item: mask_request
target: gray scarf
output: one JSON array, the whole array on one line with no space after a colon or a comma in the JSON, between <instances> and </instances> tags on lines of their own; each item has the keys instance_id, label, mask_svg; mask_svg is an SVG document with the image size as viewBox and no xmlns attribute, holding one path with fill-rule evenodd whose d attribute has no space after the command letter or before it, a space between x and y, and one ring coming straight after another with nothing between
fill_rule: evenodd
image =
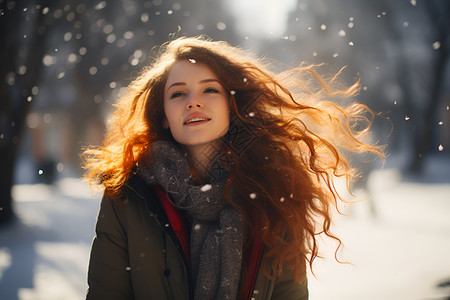
<instances>
[{"instance_id":1,"label":"gray scarf","mask_svg":"<svg viewBox=\"0 0 450 300\"><path fill-rule=\"evenodd\" d=\"M191 268L194 285L194 299L236 299L239 283L241 267L244 232L244 226L241 214L226 201L224 194L227 177L223 175L221 171L213 170L213 182L204 186L195 185L194 179L190 173L185 154L173 143L165 141L156 141L152 145L151 155L140 162L139 172L146 182L151 184L156 183L161 185L167 192L176 207L185 211L191 221L190 248Z\"/></svg>"}]
</instances>

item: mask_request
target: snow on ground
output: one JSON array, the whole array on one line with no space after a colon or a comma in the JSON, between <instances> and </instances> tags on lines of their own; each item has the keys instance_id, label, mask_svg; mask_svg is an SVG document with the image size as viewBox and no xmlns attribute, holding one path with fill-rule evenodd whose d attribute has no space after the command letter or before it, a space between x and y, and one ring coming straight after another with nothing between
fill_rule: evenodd
<instances>
[{"instance_id":1,"label":"snow on ground","mask_svg":"<svg viewBox=\"0 0 450 300\"><path fill-rule=\"evenodd\" d=\"M323 238L321 253L327 258L315 260L314 268L315 276L309 275L310 300L333 299L366 299L425 300L442 299L450 294L449 288L438 288L437 284L450 279L450 160L442 158L428 161L425 175L417 178L402 178L398 170L386 168L371 175L369 183L370 196L375 203L376 217L372 218L369 213L368 202L361 202L342 209L348 216L336 216L334 231L345 244L338 257L352 264L339 264L334 259L335 242ZM76 179L67 178L58 181L54 186L40 185L15 185L13 192L18 219L13 223L0 228L0 298L5 300L58 299L70 300L83 299L86 291L86 273L90 249L101 193L90 191L86 184Z\"/></svg>"},{"instance_id":2,"label":"snow on ground","mask_svg":"<svg viewBox=\"0 0 450 300\"><path fill-rule=\"evenodd\" d=\"M83 299L87 288L86 277L90 246L94 233L94 228L99 205L100 193L91 192L87 184L77 179L66 178L59 181L53 186L40 184L30 185L16 185L12 192L17 215L15 222L6 226L0 227L0 299L11 300L51 300L62 299L66 300Z\"/></svg>"},{"instance_id":3,"label":"snow on ground","mask_svg":"<svg viewBox=\"0 0 450 300\"><path fill-rule=\"evenodd\" d=\"M344 250L339 252L339 258L352 264L340 264L335 261L333 256L337 245L327 240L323 244L323 253L328 259L318 259L313 269L316 276L309 275L310 299L362 299L369 300L374 299L417 300L450 299L450 288L437 288L439 283L450 281L450 161L446 159L438 159L428 162L424 177L401 178L400 172L395 169L386 169L372 173L369 182L370 197L374 202L376 210L376 218L370 216L368 202L362 202L352 205L352 209L347 208L342 210L349 216L336 216L335 232L344 243Z\"/></svg>"}]
</instances>

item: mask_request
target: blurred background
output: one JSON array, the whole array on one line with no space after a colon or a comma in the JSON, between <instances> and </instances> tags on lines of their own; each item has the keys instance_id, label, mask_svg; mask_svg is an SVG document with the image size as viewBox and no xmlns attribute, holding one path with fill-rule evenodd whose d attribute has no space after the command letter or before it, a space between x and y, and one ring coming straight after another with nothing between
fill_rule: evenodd
<instances>
[{"instance_id":1,"label":"blurred background","mask_svg":"<svg viewBox=\"0 0 450 300\"><path fill-rule=\"evenodd\" d=\"M222 40L291 66L300 63L326 63L332 73L346 66L342 79L349 85L359 77L362 88L357 101L367 104L375 113L373 140L387 145L388 157L383 167L379 161L362 164L355 157L354 165L360 167L363 177L354 186L358 197L371 199L343 209L347 217L336 216L336 230L347 247L342 256L354 265L343 265L333 261L335 245L323 244L324 252L330 251L330 260L319 261L310 277L310 299L449 299L450 273L450 0L208 0L33 1L29 0L14 1L0 0L0 276L0 299L83 299L86 288L85 279L89 253L101 192L91 192L85 183L81 182L80 154L84 146L101 144L111 107L142 66L148 63L154 53L152 49L175 37L205 35L215 40Z\"/></svg>"}]
</instances>

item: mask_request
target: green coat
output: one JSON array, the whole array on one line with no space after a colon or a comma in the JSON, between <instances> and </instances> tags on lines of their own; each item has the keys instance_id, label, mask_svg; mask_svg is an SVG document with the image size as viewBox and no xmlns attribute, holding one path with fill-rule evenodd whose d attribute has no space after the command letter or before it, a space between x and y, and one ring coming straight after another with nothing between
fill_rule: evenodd
<instances>
[{"instance_id":1,"label":"green coat","mask_svg":"<svg viewBox=\"0 0 450 300\"><path fill-rule=\"evenodd\" d=\"M102 200L96 227L96 235L93 241L89 266L88 277L89 288L86 299L91 300L111 300L128 299L145 300L154 299L158 300L167 299L193 299L190 278L186 265L186 261L180 244L173 231L167 230L170 226L156 196L149 187L138 181L127 185L121 197L121 201L114 201L105 194ZM304 300L308 299L308 293L306 280L300 284L296 284L286 273L286 278L278 278L274 281L267 278L260 268L257 275L252 299L279 299L286 300L295 299Z\"/></svg>"}]
</instances>

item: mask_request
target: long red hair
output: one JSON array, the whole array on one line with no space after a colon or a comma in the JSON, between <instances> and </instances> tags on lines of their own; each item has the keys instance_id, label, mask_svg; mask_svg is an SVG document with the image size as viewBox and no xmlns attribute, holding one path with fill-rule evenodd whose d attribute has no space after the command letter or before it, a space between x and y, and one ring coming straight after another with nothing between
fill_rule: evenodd
<instances>
[{"instance_id":1,"label":"long red hair","mask_svg":"<svg viewBox=\"0 0 450 300\"><path fill-rule=\"evenodd\" d=\"M308 261L311 266L318 253L317 235L322 233L339 241L330 231L332 209L338 209L337 204L341 198L334 185L335 177L346 178L348 188L354 172L342 153L350 151L362 153L370 152L383 157L382 147L364 143L361 138L369 129L373 115L366 106L351 101L360 89L358 81L345 89L338 85L338 74L330 79L318 75L319 66L302 65L277 74L270 71L270 65L250 56L247 52L224 42L216 42L200 37L176 39L162 46L157 58L129 86L127 92L117 103L102 148L90 148L85 153L86 178L92 181L101 181L108 193L118 194L130 176L133 168L149 151L153 141L163 139L172 139L169 130L163 128L163 90L169 71L176 61L192 59L208 66L217 76L230 95L231 121L230 128L222 143L225 156L216 158L224 161L230 175L229 187L233 187L240 196L237 202L226 195L229 202L241 211L251 232L260 236L267 250L264 260L265 273L269 276L279 275L284 267L288 265L297 281L305 277L305 268ZM347 104L337 105L335 99L346 100Z\"/></svg>"}]
</instances>

